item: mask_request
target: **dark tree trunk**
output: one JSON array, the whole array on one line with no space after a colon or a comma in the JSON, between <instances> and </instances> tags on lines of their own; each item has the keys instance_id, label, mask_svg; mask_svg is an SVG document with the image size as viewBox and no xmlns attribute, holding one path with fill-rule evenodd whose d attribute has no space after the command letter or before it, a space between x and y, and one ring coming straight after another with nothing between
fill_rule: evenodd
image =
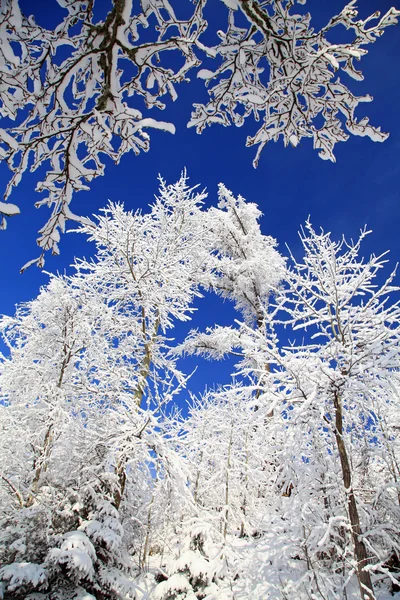
<instances>
[{"instance_id":1,"label":"dark tree trunk","mask_svg":"<svg viewBox=\"0 0 400 600\"><path fill-rule=\"evenodd\" d=\"M114 505L117 510L119 509L125 490L126 480L125 461L121 461L118 465L116 469L117 478L118 482L117 488L114 493Z\"/></svg>"},{"instance_id":2,"label":"dark tree trunk","mask_svg":"<svg viewBox=\"0 0 400 600\"><path fill-rule=\"evenodd\" d=\"M351 526L354 545L354 552L357 563L357 576L362 600L376 600L373 589L370 573L364 569L368 562L368 557L365 545L361 538L361 532L360 521L356 499L353 491L350 464L345 444L342 436L343 430L343 424L342 405L339 391L335 389L334 394L335 420L335 436L340 458L343 481L347 497L347 505Z\"/></svg>"}]
</instances>

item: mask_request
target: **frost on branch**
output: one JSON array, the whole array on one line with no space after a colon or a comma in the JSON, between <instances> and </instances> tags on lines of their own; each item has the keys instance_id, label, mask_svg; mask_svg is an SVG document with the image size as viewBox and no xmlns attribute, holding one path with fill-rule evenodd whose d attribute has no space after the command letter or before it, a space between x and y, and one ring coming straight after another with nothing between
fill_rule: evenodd
<instances>
[{"instance_id":1,"label":"frost on branch","mask_svg":"<svg viewBox=\"0 0 400 600\"><path fill-rule=\"evenodd\" d=\"M21 14L17 0L5 0L0 11L0 64L4 73L0 94L0 115L16 121L13 126L0 130L0 158L6 160L13 174L5 193L6 200L27 169L35 170L44 165L47 169L45 179L38 184L37 190L46 194L35 206L47 205L52 208L52 215L40 232L38 244L42 251L50 250L57 255L60 235L64 230L66 220L78 218L70 211L69 206L74 192L88 189L87 183L104 172L104 157L110 157L116 164L125 153L132 151L136 154L149 149L149 136L145 129L153 128L174 132L173 124L142 116L142 111L132 106L131 96L139 95L147 107L165 108L160 98L168 93L174 101L177 95L174 85L185 80L187 71L198 64L192 48L205 25L201 15L201 2L189 21L179 20L168 2L158 1L143 2L141 13L133 11L132 0L117 0L104 21L96 22L93 13L94 3L77 0L61 4L69 12L53 32L36 25L33 17L28 18ZM164 67L160 59L163 52L172 50L177 52L176 68ZM140 30L151 24L154 28L153 41L141 43ZM3 205L0 210L4 214L10 214ZM43 266L43 255L37 262Z\"/></svg>"},{"instance_id":2,"label":"frost on branch","mask_svg":"<svg viewBox=\"0 0 400 600\"><path fill-rule=\"evenodd\" d=\"M381 19L379 12L364 20L357 20L357 13L354 0L345 6L340 14L334 17L318 32L311 27L311 14L295 14L291 12L293 1L276 1L238 0L227 3L231 8L227 32L219 32L221 42L215 49L222 62L215 71L201 70L198 74L210 89L210 101L205 105L197 103L189 125L201 132L206 126L214 123L241 126L250 114L261 124L255 135L247 137L247 146L259 146L253 165L257 166L261 152L268 141L277 141L282 136L285 145L297 146L303 137L311 137L321 159L335 161L334 147L337 142L346 141L350 133L369 137L375 141L384 141L388 135L370 125L366 117L358 121L354 113L359 103L372 101L371 95L356 97L338 75L340 69L353 79L360 80L364 78L354 65L354 60L358 60L368 52L363 46L376 41L386 27L396 23L400 12L393 7ZM351 43L330 43L326 37L340 24L355 35ZM239 11L247 18L248 27L244 28L237 25L236 15ZM317 125L317 116L323 125Z\"/></svg>"},{"instance_id":3,"label":"frost on branch","mask_svg":"<svg viewBox=\"0 0 400 600\"><path fill-rule=\"evenodd\" d=\"M19 208L15 205L11 203L8 203L0 202L0 215L2 216L0 224L0 229L5 229L7 226L6 216L13 216L19 214L20 212Z\"/></svg>"},{"instance_id":4,"label":"frost on branch","mask_svg":"<svg viewBox=\"0 0 400 600\"><path fill-rule=\"evenodd\" d=\"M215 239L215 245L218 258L218 279L215 285L216 290L225 298L229 298L235 302L235 306L243 315L247 322L256 321L260 327L264 317L264 310L271 292L276 291L283 276L285 261L276 249L276 241L271 237L262 234L259 223L262 214L255 204L249 203L240 195L236 198L224 185L220 183L218 194L219 201L218 208L210 208L210 226Z\"/></svg>"},{"instance_id":5,"label":"frost on branch","mask_svg":"<svg viewBox=\"0 0 400 600\"><path fill-rule=\"evenodd\" d=\"M125 153L149 150L148 129L160 129L174 133L174 125L148 116L143 109L164 108L164 96L177 97L177 84L188 80L188 73L200 65L203 58L214 60L213 70L202 69L198 74L210 88L210 103L197 105L189 123L199 132L212 123L241 125L250 114L261 124L256 134L247 140L247 146L258 145L255 165L266 143L282 136L285 144L296 146L303 137L310 137L322 158L334 160L333 148L338 141L346 141L350 132L383 142L387 135L369 124L366 116L357 122L355 110L360 102L371 101L371 96L355 97L338 76L340 69L355 80L363 79L352 63L366 54L365 45L374 42L388 26L396 23L399 12L393 8L380 19L378 13L363 21L358 19L353 1L319 31L312 30L310 14L292 14L293 0L224 0L229 12L227 31L218 31L221 41L216 47L207 47L203 35L208 25L201 14L207 0L187 4L185 11L192 11L189 17L181 18L173 9L181 10L181 3L164 0L144 0L134 5L132 0L114 0L104 21L95 18L97 5L94 0L60 0L59 4L66 10L65 17L53 31L37 25L33 16L22 15L17 0L3 0L0 9L0 66L2 73L0 92L0 115L8 120L0 131L0 158L6 161L13 174L5 192L5 201L26 171L46 167L46 176L37 184L37 191L45 193L35 206L46 205L52 209L51 217L39 232L38 244L43 254L30 263L44 264L43 253L48 249L57 255L60 236L68 219L84 220L69 210L73 192L88 190L88 184L93 178L103 174L107 157L117 163ZM353 42L332 44L326 37L341 24L354 34ZM1 215L17 214L11 205L1 203ZM237 26L236 16L240 12L248 27Z\"/></svg>"},{"instance_id":6,"label":"frost on branch","mask_svg":"<svg viewBox=\"0 0 400 600\"><path fill-rule=\"evenodd\" d=\"M285 274L285 260L276 249L277 244L274 238L262 234L259 222L262 213L255 204L247 203L240 194L237 198L221 183L218 192L219 201L218 208L213 207L209 209L210 230L214 239L213 245L216 261L212 286L219 295L234 302L235 307L248 325L264 331L266 324L265 320L269 299L279 288ZM231 328L214 326L203 333L192 331L183 344L176 349L180 352L202 355L219 360L229 354L238 354L238 349L241 345L240 332Z\"/></svg>"}]
</instances>

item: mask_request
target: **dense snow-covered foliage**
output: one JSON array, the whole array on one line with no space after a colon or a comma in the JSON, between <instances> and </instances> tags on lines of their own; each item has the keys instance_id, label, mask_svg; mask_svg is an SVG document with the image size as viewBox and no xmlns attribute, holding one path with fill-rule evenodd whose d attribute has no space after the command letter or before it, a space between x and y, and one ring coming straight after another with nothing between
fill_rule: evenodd
<instances>
[{"instance_id":1,"label":"dense snow-covered foliage","mask_svg":"<svg viewBox=\"0 0 400 600\"><path fill-rule=\"evenodd\" d=\"M203 197L182 178L173 186L161 182L159 196L147 212L126 213L122 205L110 204L94 222L81 230L97 244L94 260L76 260L72 276L52 276L37 298L19 307L14 317L2 317L0 324L5 349L0 361L0 598L37 600L186 600L283 599L381 600L399 591L400 545L399 369L400 307L392 298L394 273L382 281L383 257L360 258L364 230L356 243L336 242L307 222L301 236L305 258L283 260L271 238L260 233L258 209L220 185L218 207L204 208ZM238 359L232 383L190 398L188 416L183 419L173 407L174 397L186 398L190 378L183 372L185 353L205 354L212 361L230 353ZM190 332L179 342L171 337L178 323L192 319L194 298L213 292L234 303L239 319L230 326Z\"/></svg>"},{"instance_id":2,"label":"dense snow-covered foliage","mask_svg":"<svg viewBox=\"0 0 400 600\"><path fill-rule=\"evenodd\" d=\"M107 157L117 163L125 153L149 150L149 129L160 129L173 133L175 125L157 119L153 109L164 109L166 95L176 100L178 84L189 81L188 76L205 61L210 68L195 71L208 88L210 99L206 104L196 102L188 124L200 132L213 123L241 126L247 117L253 117L258 129L247 140L247 146L258 145L254 165L266 143L282 138L285 145L297 146L303 138L310 138L322 159L334 160L334 144L347 140L350 134L369 137L376 142L388 137L364 117L358 120L355 113L359 103L373 100L369 95L355 96L338 74L343 73L359 81L364 77L353 65L367 53L366 46L382 35L387 27L396 23L400 12L394 7L381 17L378 11L364 20L360 19L353 0L318 31L313 28L310 15L299 7L296 12L294 0L225 0L228 23L218 30L219 44L211 44L204 12L207 0L183 3L164 0L113 0L104 18L104 6L94 0L58 0L66 15L53 31L36 23L34 15L22 14L17 0L3 0L0 7L0 64L2 71L0 94L0 116L11 120L0 129L0 159L6 160L13 174L5 194L6 200L25 172L45 165L47 173L36 189L46 195L35 204L52 207L51 217L40 231L38 241L42 254L35 262L42 267L46 249L58 254L58 243L67 219L85 220L71 212L70 203L74 192L87 189L90 181L104 172ZM6 217L18 214L18 206L1 201L2 228L6 227ZM349 32L345 42L340 32L342 26Z\"/></svg>"}]
</instances>

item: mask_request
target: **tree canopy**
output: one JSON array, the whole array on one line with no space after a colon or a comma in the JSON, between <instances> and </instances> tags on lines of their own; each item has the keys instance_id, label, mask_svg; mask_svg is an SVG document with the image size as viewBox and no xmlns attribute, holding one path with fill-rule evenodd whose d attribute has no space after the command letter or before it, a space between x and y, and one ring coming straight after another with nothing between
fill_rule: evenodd
<instances>
[{"instance_id":1,"label":"tree canopy","mask_svg":"<svg viewBox=\"0 0 400 600\"><path fill-rule=\"evenodd\" d=\"M7 199L26 171L44 167L47 172L36 188L45 195L34 204L52 207L51 216L39 233L40 256L34 262L43 267L45 250L57 253L60 235L68 218L84 222L86 216L74 214L70 206L73 194L86 189L93 178L103 174L108 158L117 163L125 153L147 151L150 143L149 130L156 128L174 133L174 124L157 119L157 109L164 109L167 98L176 99L180 83L189 82L189 75L203 79L209 91L209 102L196 102L187 123L199 132L212 123L241 126L247 118L255 119L257 131L247 138L246 146L258 146L254 165L266 143L282 138L285 145L297 146L303 138L310 138L322 159L334 160L335 143L347 140L350 134L368 136L375 141L383 141L388 136L364 117L358 120L355 112L360 102L370 102L369 95L356 96L347 85L347 77L362 80L362 73L353 65L367 53L367 46L377 40L388 26L397 23L399 11L393 8L381 16L378 12L360 21L354 0L319 30L314 30L311 18L294 0L226 0L226 27L216 32L219 42L209 41L210 26L203 16L206 0L184 6L161 0L144 0L137 6L130 0L114 0L111 5L92 0L58 0L66 16L51 30L37 24L33 15L21 13L17 0L5 0L0 13L1 57L4 75L0 95L0 114L6 121L0 132L2 158L13 172L0 208L4 228L7 216L18 215L19 208Z\"/></svg>"}]
</instances>

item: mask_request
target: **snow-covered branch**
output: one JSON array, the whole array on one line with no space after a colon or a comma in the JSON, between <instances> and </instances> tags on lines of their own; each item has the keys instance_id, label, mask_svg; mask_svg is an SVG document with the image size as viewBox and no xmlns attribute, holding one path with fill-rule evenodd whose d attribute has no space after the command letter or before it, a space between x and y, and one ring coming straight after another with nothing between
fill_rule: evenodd
<instances>
[{"instance_id":1,"label":"snow-covered branch","mask_svg":"<svg viewBox=\"0 0 400 600\"><path fill-rule=\"evenodd\" d=\"M202 15L206 0L200 0L193 5L189 17L181 19L168 0L142 0L139 8L130 0L114 0L106 17L98 21L95 0L58 2L67 14L53 31L36 24L34 17L22 14L17 0L5 0L0 7L0 63L3 73L0 94L0 115L7 120L0 130L0 159L6 161L12 173L0 210L4 229L6 216L18 214L18 208L8 202L8 198L27 170L46 169L46 175L36 186L45 195L34 205L51 207L53 213L39 232L40 257L30 263L44 264L44 253L48 250L57 254L60 235L69 219L84 221L84 217L74 214L70 207L74 193L87 189L92 179L103 174L108 160L118 163L125 153L148 151L150 140L147 129L160 129L173 133L176 125L155 118L150 111L165 108L165 96L177 99L177 84L188 81L188 76L204 59L214 61L215 70L203 69L197 73L211 90L209 104L196 103L189 125L200 131L213 123L242 125L249 115L262 124L254 136L248 138L247 145L258 145L255 165L266 143L283 137L284 143L296 146L303 137L310 137L322 158L334 160L334 144L348 138L349 133L367 135L376 141L383 141L387 136L363 118L358 121L354 113L359 103L372 100L369 96L356 97L338 75L341 70L355 79L363 78L352 63L366 54L366 45L375 41L388 26L396 23L399 11L393 8L379 19L378 14L360 21L353 1L319 31L313 31L309 14L295 14L292 1L231 0L227 29L219 31L220 43L211 48L206 42L207 23ZM333 44L327 40L340 24L353 33L353 41ZM248 27L235 25L238 12L248 21ZM322 125L315 124L322 116Z\"/></svg>"}]
</instances>

